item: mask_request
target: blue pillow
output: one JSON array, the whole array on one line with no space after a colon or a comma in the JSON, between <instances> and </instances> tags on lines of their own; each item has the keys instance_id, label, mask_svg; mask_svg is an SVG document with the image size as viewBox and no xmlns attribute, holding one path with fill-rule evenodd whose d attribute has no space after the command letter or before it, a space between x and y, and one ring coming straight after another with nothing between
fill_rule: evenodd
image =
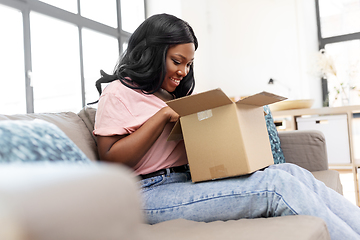
<instances>
[{"instance_id":1,"label":"blue pillow","mask_svg":"<svg viewBox=\"0 0 360 240\"><path fill-rule=\"evenodd\" d=\"M0 120L0 162L23 162L46 161L52 161L91 162L81 150L55 125L43 120L36 119L28 121L24 120Z\"/></svg>"},{"instance_id":2,"label":"blue pillow","mask_svg":"<svg viewBox=\"0 0 360 240\"><path fill-rule=\"evenodd\" d=\"M268 134L271 146L272 154L273 154L274 164L286 163L285 162L285 158L283 154L283 152L281 148L280 140L271 112L269 106L265 105L263 107L266 114L265 115L265 119L268 132Z\"/></svg>"}]
</instances>

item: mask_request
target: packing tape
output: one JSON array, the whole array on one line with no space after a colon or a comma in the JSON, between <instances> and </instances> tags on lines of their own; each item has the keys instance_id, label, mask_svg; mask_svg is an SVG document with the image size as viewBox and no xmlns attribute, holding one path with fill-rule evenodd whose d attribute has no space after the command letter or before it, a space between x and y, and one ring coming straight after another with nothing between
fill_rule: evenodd
<instances>
[{"instance_id":1,"label":"packing tape","mask_svg":"<svg viewBox=\"0 0 360 240\"><path fill-rule=\"evenodd\" d=\"M207 110L200 112L197 113L198 117L198 120L201 121L209 118L213 116L212 114L212 110L210 109L211 110Z\"/></svg>"}]
</instances>

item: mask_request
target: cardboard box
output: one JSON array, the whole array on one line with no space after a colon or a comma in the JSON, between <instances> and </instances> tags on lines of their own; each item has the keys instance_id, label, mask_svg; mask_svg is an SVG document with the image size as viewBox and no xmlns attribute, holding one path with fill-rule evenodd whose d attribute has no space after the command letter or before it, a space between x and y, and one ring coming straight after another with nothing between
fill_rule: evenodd
<instances>
[{"instance_id":1,"label":"cardboard box","mask_svg":"<svg viewBox=\"0 0 360 240\"><path fill-rule=\"evenodd\" d=\"M270 93L264 92L240 100L235 103L220 89L213 90L177 99L167 102L170 107L180 115L180 119L175 125L167 140L173 140L184 139L191 174L193 182L197 182L236 176L248 174L273 164L273 159L262 106L283 100L284 98Z\"/></svg>"}]
</instances>

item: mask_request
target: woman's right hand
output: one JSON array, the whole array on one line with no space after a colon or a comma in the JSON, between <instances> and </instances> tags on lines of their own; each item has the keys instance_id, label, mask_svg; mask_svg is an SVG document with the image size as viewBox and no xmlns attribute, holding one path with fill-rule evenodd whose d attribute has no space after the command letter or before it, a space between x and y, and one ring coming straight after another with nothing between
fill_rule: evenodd
<instances>
[{"instance_id":1,"label":"woman's right hand","mask_svg":"<svg viewBox=\"0 0 360 240\"><path fill-rule=\"evenodd\" d=\"M180 117L179 114L176 113L173 109L168 106L161 108L158 113L162 113L163 114L168 118L168 122L176 122L179 118Z\"/></svg>"}]
</instances>

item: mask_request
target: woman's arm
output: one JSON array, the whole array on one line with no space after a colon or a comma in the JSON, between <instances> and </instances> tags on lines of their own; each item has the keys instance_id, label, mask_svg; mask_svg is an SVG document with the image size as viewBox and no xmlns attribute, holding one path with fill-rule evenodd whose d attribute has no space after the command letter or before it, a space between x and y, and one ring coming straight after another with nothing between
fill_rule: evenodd
<instances>
[{"instance_id":1,"label":"woman's arm","mask_svg":"<svg viewBox=\"0 0 360 240\"><path fill-rule=\"evenodd\" d=\"M176 122L180 116L169 107L165 107L160 110L147 121L137 130L133 133L129 135L101 136L97 136L98 148L100 159L105 161L122 163L130 167L134 167L147 152L158 138L161 134L166 124L170 122Z\"/></svg>"}]
</instances>

